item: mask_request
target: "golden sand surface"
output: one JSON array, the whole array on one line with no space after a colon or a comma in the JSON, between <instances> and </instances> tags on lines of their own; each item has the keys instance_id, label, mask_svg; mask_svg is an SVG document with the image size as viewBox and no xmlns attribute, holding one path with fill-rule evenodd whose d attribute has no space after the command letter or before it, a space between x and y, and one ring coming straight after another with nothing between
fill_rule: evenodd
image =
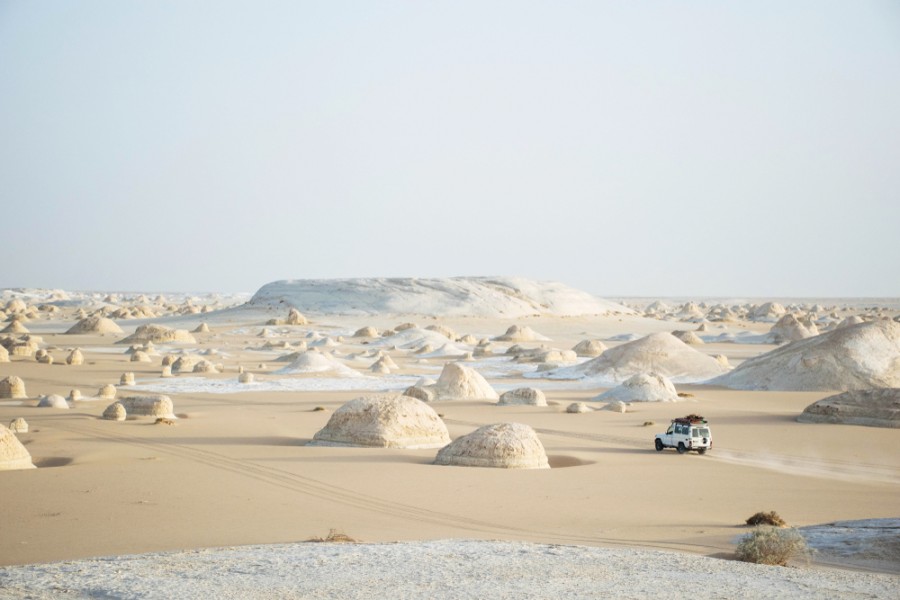
<instances>
[{"instance_id":1,"label":"golden sand surface","mask_svg":"<svg viewBox=\"0 0 900 600\"><path fill-rule=\"evenodd\" d=\"M38 469L0 472L0 496L5 514L0 524L0 565L11 565L99 556L205 547L300 541L337 529L365 542L462 538L669 549L714 556L729 555L748 515L774 509L793 527L853 519L897 517L900 495L900 460L896 429L797 423L798 413L830 392L760 392L675 384L679 391L694 395L680 403L633 403L625 414L609 411L569 414L564 410L570 402L585 401L609 388L543 385L549 406L502 406L479 400L433 402L454 439L486 424L509 420L535 428L554 467L548 470L513 470L434 466L436 451L304 446L340 405L366 391L235 391L226 393L168 392L179 418L172 426L141 418L117 422L100 418L110 401L91 399L101 385L118 382L123 372L133 372L138 383L176 383L187 376L159 379L165 352L217 349L223 354L205 357L224 364L224 373L191 375L236 383L239 365L254 373L259 381L296 376L275 376L277 351L260 352L262 321L239 322L232 315L229 322L210 322L211 333L197 334L197 345L162 345L151 363L129 362L125 346L112 343L123 336L62 335L73 320L28 324L56 359L50 366L22 356L0 364L0 377L13 374L25 380L29 400L0 401L0 423L24 416L31 430L17 435L33 457ZM439 323L480 338L501 335L511 323L526 324L551 339L546 345L567 350L583 339L688 328L685 324L632 317L531 318L514 321L483 319L420 319L420 326ZM704 456L653 450L653 434L664 431L670 419L689 413L704 414L713 428L714 448ZM369 324L384 329L412 318L386 315L378 317L319 317L306 326L283 328L279 340L300 341L312 330L335 336ZM406 350L389 350L401 373L436 378L445 359L420 360ZM764 345L710 344L696 347L707 354L726 354L733 365L773 347ZM86 397L67 410L36 407L39 394L66 394L75 387ZM502 389L535 383L521 377L487 378ZM339 352L363 352L374 344L345 337ZM85 364L68 367L64 357L74 346L83 349ZM764 332L771 324L740 323L732 327ZM127 336L136 323L120 321ZM353 367L370 376L362 361ZM120 387L118 396L135 393Z\"/></svg>"}]
</instances>

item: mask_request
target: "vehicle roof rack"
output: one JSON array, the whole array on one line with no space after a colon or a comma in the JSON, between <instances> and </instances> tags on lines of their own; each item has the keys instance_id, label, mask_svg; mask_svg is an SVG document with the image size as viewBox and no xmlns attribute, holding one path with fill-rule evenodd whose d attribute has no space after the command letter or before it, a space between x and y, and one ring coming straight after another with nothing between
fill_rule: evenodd
<instances>
[{"instance_id":1,"label":"vehicle roof rack","mask_svg":"<svg viewBox=\"0 0 900 600\"><path fill-rule=\"evenodd\" d=\"M691 424L707 424L707 420L703 417L695 414L691 414L684 417L674 419L675 422Z\"/></svg>"}]
</instances>

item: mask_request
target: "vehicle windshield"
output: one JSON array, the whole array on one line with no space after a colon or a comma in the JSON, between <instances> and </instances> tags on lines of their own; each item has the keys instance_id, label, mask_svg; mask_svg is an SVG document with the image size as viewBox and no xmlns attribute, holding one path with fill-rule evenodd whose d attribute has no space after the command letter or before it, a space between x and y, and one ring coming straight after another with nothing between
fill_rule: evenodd
<instances>
[{"instance_id":1,"label":"vehicle windshield","mask_svg":"<svg viewBox=\"0 0 900 600\"><path fill-rule=\"evenodd\" d=\"M710 437L709 428L694 428L692 434L693 437Z\"/></svg>"}]
</instances>

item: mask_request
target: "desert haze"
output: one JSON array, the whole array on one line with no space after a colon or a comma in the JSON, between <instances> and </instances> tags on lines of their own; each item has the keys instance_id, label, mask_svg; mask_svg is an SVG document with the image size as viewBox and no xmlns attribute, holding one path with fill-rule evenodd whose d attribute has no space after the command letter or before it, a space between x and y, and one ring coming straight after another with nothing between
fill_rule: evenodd
<instances>
[{"instance_id":1,"label":"desert haze","mask_svg":"<svg viewBox=\"0 0 900 600\"><path fill-rule=\"evenodd\" d=\"M3 289L0 358L0 486L5 514L0 531L0 597L164 597L371 596L394 590L398 596L671 596L687 574L721 597L892 595L900 573L900 454L896 452L900 423L900 302L896 299L601 299L562 284L514 278L288 280L266 284L253 296L220 294L95 293L29 289ZM736 561L735 551L751 514L775 510L814 550L809 562L795 557L787 568ZM702 453L654 447L654 437L688 414L711 430L712 448ZM333 543L304 543L332 535Z\"/></svg>"}]
</instances>

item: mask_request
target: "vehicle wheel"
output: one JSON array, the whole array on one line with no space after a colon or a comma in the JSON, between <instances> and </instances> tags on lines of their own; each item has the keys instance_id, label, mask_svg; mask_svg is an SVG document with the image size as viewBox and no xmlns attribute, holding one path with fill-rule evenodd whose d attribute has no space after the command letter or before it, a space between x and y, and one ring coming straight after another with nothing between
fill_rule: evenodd
<instances>
[{"instance_id":1,"label":"vehicle wheel","mask_svg":"<svg viewBox=\"0 0 900 600\"><path fill-rule=\"evenodd\" d=\"M701 448L697 450L698 454L702 455L706 453L707 449L705 448Z\"/></svg>"},{"instance_id":2,"label":"vehicle wheel","mask_svg":"<svg viewBox=\"0 0 900 600\"><path fill-rule=\"evenodd\" d=\"M684 454L687 450L687 449L682 442L679 442L677 448L678 453L680 454Z\"/></svg>"},{"instance_id":3,"label":"vehicle wheel","mask_svg":"<svg viewBox=\"0 0 900 600\"><path fill-rule=\"evenodd\" d=\"M660 439L656 439L655 442L655 447L657 451L662 451L664 448L664 446Z\"/></svg>"}]
</instances>

